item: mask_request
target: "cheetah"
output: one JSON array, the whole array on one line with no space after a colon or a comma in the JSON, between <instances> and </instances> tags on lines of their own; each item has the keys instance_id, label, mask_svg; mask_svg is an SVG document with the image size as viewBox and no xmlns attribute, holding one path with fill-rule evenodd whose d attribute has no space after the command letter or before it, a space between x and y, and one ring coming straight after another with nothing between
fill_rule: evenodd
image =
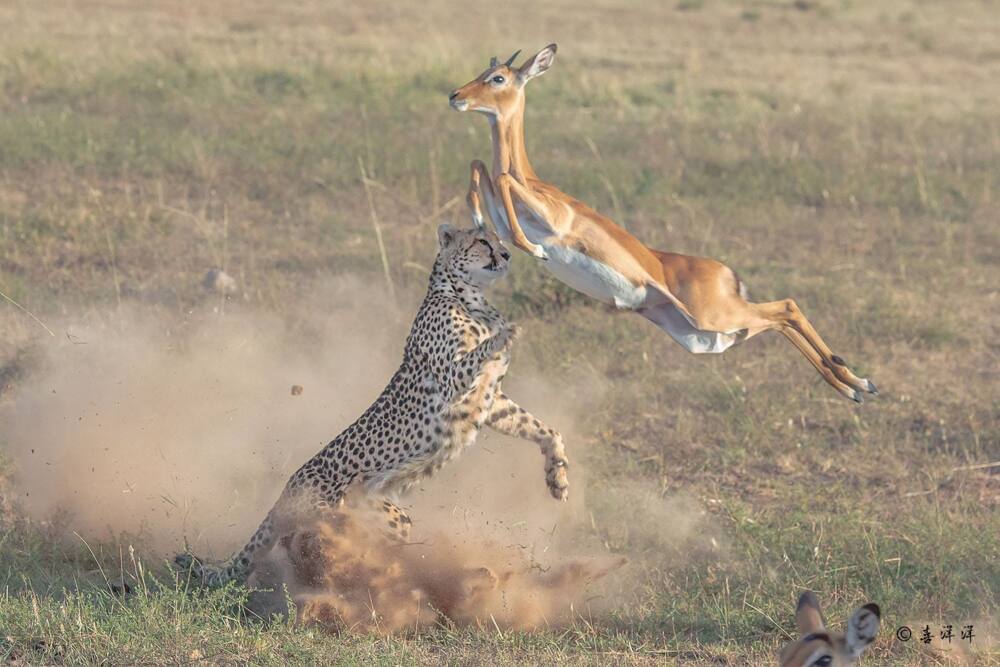
<instances>
[{"instance_id":1,"label":"cheetah","mask_svg":"<svg viewBox=\"0 0 1000 667\"><path fill-rule=\"evenodd\" d=\"M484 424L505 435L522 437L537 444L545 458L546 483L553 498L565 501L568 491L567 460L562 436L516 404L501 388L517 331L485 298L483 291L506 274L510 255L494 232L481 228L458 229L444 223L438 230L439 249L426 293L405 343L402 363L378 398L362 415L291 476L277 502L246 545L226 563L213 566L201 563L188 553L178 555L174 562L208 587L246 579L256 555L268 552L278 534L277 530L293 515L331 510L341 505L346 490L354 483L370 499L379 499L389 527L405 538L411 519L386 497L403 493L421 478L432 475L474 441Z\"/></svg>"},{"instance_id":2,"label":"cheetah","mask_svg":"<svg viewBox=\"0 0 1000 667\"><path fill-rule=\"evenodd\" d=\"M830 632L826 628L818 599L814 593L805 590L800 596L796 611L796 619L801 638L783 648L779 656L779 667L833 667L853 665L867 648L873 643L879 629L881 612L877 604L870 603L858 608L848 620L846 634Z\"/></svg>"}]
</instances>

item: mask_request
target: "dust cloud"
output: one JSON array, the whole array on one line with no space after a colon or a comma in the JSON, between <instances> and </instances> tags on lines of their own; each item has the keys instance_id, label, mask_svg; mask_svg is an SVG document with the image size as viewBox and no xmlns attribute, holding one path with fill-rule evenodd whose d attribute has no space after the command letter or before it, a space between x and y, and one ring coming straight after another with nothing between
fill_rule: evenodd
<instances>
[{"instance_id":1,"label":"dust cloud","mask_svg":"<svg viewBox=\"0 0 1000 667\"><path fill-rule=\"evenodd\" d=\"M397 310L363 307L382 298L354 280L341 280L309 290L304 301L279 317L234 304L221 316L208 304L182 318L130 307L65 326L66 338L50 348L0 411L7 449L13 463L15 506L21 514L97 551L133 544L147 561L168 558L185 547L206 560L222 560L245 541L275 501L288 476L357 416L380 391L397 366L415 305ZM602 484L589 504L587 474L581 462L588 439L572 427L601 400L601 381L593 377L541 378L516 354L504 388L521 405L564 434L570 459L570 502L560 503L548 496L542 458L536 445L486 431L457 461L398 501L414 521L409 543L402 544L380 532L385 522L352 507L321 522L312 517L286 533L274 551L256 566L251 583L272 590L254 595L254 608L263 615L285 612L286 592L299 619L332 628L388 632L438 622L442 615L456 623L525 629L556 624L611 608L642 575L642 569L622 564L633 555L609 552L607 538L624 519L633 535L648 535L656 550L667 543L679 553L704 537L706 520L697 507L665 503L653 494ZM567 393L567 382L586 391ZM616 526L601 526L606 515Z\"/></svg>"},{"instance_id":2,"label":"dust cloud","mask_svg":"<svg viewBox=\"0 0 1000 667\"><path fill-rule=\"evenodd\" d=\"M89 543L123 538L162 555L179 549L187 537L193 549L209 557L223 557L246 538L273 503L287 476L363 410L395 369L406 325L349 304L363 301L364 291L357 283L345 282L320 288L287 319L235 308L220 318L207 306L182 318L142 309L91 315L87 320L58 327L68 333L46 351L39 367L12 392L13 400L4 410L7 450L13 459L15 502L34 520L51 521L60 513L67 527ZM303 386L302 395L292 396L292 385Z\"/></svg>"},{"instance_id":3,"label":"dust cloud","mask_svg":"<svg viewBox=\"0 0 1000 667\"><path fill-rule=\"evenodd\" d=\"M443 619L455 624L524 630L567 624L577 616L588 618L607 609L609 600L594 589L600 579L624 565L625 558L607 555L584 558L578 553L551 553L547 567L526 553L531 547L502 540L496 532L482 529L464 534L445 532L437 522L421 539L402 541L381 530L386 521L375 512L348 503L331 518L303 522L286 532L266 557L256 564L248 585L261 591L250 598L249 610L263 617L288 614L288 598L299 622L318 624L332 631L361 631L385 633L435 626Z\"/></svg>"}]
</instances>

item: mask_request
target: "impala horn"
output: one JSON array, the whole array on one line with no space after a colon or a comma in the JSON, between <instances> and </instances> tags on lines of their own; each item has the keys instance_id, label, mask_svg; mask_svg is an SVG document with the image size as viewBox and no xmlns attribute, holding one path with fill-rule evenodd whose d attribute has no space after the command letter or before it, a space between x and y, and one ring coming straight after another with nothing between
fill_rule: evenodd
<instances>
[{"instance_id":1,"label":"impala horn","mask_svg":"<svg viewBox=\"0 0 1000 667\"><path fill-rule=\"evenodd\" d=\"M506 62L505 65L509 67L513 64L514 61L521 51L519 48Z\"/></svg>"},{"instance_id":2,"label":"impala horn","mask_svg":"<svg viewBox=\"0 0 1000 667\"><path fill-rule=\"evenodd\" d=\"M490 68L493 68L497 66L499 62L497 56L492 56L490 62Z\"/></svg>"}]
</instances>

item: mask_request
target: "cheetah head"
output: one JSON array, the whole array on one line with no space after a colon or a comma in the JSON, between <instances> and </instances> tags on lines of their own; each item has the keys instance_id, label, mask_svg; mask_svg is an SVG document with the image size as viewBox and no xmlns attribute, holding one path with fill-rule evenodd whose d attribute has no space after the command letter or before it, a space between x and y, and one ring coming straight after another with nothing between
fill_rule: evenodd
<instances>
[{"instance_id":1,"label":"cheetah head","mask_svg":"<svg viewBox=\"0 0 1000 667\"><path fill-rule=\"evenodd\" d=\"M510 254L493 231L483 228L457 229L448 224L441 224L438 229L440 256L449 269L477 287L485 288L505 275L509 264Z\"/></svg>"}]
</instances>

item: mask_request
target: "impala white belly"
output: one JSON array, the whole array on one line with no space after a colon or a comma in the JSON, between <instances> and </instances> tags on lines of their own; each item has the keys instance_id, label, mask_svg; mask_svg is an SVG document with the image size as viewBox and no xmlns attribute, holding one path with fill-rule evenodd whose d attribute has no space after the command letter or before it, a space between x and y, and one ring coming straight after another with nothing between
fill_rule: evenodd
<instances>
[{"instance_id":1,"label":"impala white belly","mask_svg":"<svg viewBox=\"0 0 1000 667\"><path fill-rule=\"evenodd\" d=\"M663 303L638 311L644 316L670 335L675 341L691 353L699 354L712 353L721 353L733 346L741 337L735 332L718 332L702 330L694 327L680 311L671 303Z\"/></svg>"},{"instance_id":2,"label":"impala white belly","mask_svg":"<svg viewBox=\"0 0 1000 667\"><path fill-rule=\"evenodd\" d=\"M518 214L521 227L529 241L543 247L549 258L541 264L562 282L594 299L621 309L638 309L645 303L647 295L646 285L635 285L616 269L579 251L558 244L558 237L552 234L547 224L538 221L529 210L518 205ZM506 215L501 220L506 224Z\"/></svg>"},{"instance_id":3,"label":"impala white belly","mask_svg":"<svg viewBox=\"0 0 1000 667\"><path fill-rule=\"evenodd\" d=\"M549 259L542 264L557 278L571 287L595 299L618 308L631 310L639 308L646 302L647 290L645 285L635 286L622 274L610 266L592 258L581 252L559 245L542 243Z\"/></svg>"}]
</instances>

